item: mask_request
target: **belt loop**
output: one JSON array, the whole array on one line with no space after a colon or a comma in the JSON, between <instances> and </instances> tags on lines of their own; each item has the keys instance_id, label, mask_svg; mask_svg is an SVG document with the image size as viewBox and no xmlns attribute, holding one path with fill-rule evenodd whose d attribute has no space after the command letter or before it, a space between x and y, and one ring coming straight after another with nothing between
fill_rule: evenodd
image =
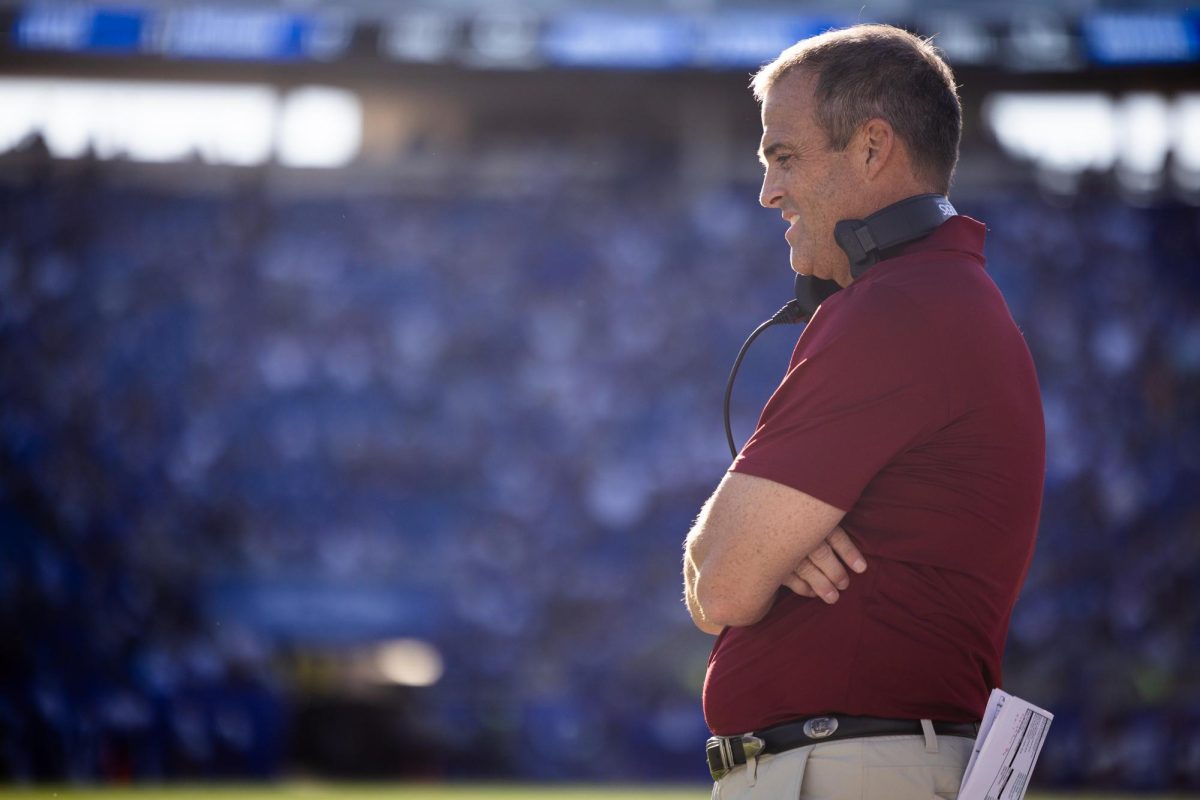
<instances>
[{"instance_id":1,"label":"belt loop","mask_svg":"<svg viewBox=\"0 0 1200 800\"><path fill-rule=\"evenodd\" d=\"M938 752L938 743L932 721L928 719L920 719L921 725L924 734L926 753L935 754Z\"/></svg>"}]
</instances>

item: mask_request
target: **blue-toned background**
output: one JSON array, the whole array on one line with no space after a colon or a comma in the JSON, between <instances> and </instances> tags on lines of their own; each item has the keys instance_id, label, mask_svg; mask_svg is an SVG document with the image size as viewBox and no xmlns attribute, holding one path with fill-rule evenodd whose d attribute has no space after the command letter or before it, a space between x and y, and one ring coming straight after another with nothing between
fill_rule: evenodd
<instances>
[{"instance_id":1,"label":"blue-toned background","mask_svg":"<svg viewBox=\"0 0 1200 800\"><path fill-rule=\"evenodd\" d=\"M756 205L757 110L744 87L763 19L781 25L778 7L693 18L650 4L629 15L563 4L560 13L477 35L477 17L438 21L302 18L255 8L258 34L206 53L171 53L164 41L211 42L219 23L171 38L159 10L101 9L71 29L60 6L6 6L11 36L0 65L10 78L257 82L285 91L317 79L356 93L363 109L359 154L333 170L280 164L141 163L134 152L57 157L51 121L0 156L0 778L99 780L317 775L555 779L705 779L698 693L710 639L692 629L680 600L680 541L728 463L719 410L724 380L741 339L791 293L782 224ZM957 64L970 126L953 199L961 212L988 222L988 263L1037 359L1047 421L1048 471L1039 549L1010 631L1005 686L1057 714L1037 774L1042 786L1200 789L1200 221L1191 153L1194 68L1100 65L1110 21L1070 17L1060 66L1022 73L1003 59L1013 39L974 5L962 17L985 32L995 55ZM1139 140L1134 112L1114 105L1116 161L1081 172L1015 158L987 122L988 96L1012 90L1155 94L1169 111L1165 162L1138 173L1120 142ZM773 328L750 353L734 396L734 434L742 440L782 371L798 330ZM711 44L726 22L749 39Z\"/></svg>"}]
</instances>

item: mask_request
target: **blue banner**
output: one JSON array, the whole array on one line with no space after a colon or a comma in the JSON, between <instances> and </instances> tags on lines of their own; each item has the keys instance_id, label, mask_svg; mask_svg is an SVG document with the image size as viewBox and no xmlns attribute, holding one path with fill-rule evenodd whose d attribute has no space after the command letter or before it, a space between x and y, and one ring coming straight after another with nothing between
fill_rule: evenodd
<instances>
[{"instance_id":1,"label":"blue banner","mask_svg":"<svg viewBox=\"0 0 1200 800\"><path fill-rule=\"evenodd\" d=\"M306 21L298 16L270 9L257 10L237 8L196 7L172 11L166 15L156 50L169 57L261 60L294 60L304 57L303 36Z\"/></svg>"},{"instance_id":2,"label":"blue banner","mask_svg":"<svg viewBox=\"0 0 1200 800\"><path fill-rule=\"evenodd\" d=\"M82 5L46 4L25 8L17 18L14 28L15 45L22 48L40 50L61 50L81 52L136 53L142 49L147 20L146 12L135 9L99 9Z\"/></svg>"},{"instance_id":3,"label":"blue banner","mask_svg":"<svg viewBox=\"0 0 1200 800\"><path fill-rule=\"evenodd\" d=\"M551 19L542 33L542 51L547 62L560 66L652 69L689 66L693 56L694 34L690 22L682 17L665 14L635 14L597 11L566 12Z\"/></svg>"},{"instance_id":4,"label":"blue banner","mask_svg":"<svg viewBox=\"0 0 1200 800\"><path fill-rule=\"evenodd\" d=\"M801 40L831 29L851 24L850 20L831 17L813 17L766 12L732 11L703 18L697 29L699 34L693 60L697 65L718 68L755 68L773 60L785 49Z\"/></svg>"},{"instance_id":5,"label":"blue banner","mask_svg":"<svg viewBox=\"0 0 1200 800\"><path fill-rule=\"evenodd\" d=\"M1115 12L1090 15L1083 20L1082 30L1090 60L1096 64L1113 65L1186 63L1200 60L1200 14L1193 12L1180 13L1164 12Z\"/></svg>"},{"instance_id":6,"label":"blue banner","mask_svg":"<svg viewBox=\"0 0 1200 800\"><path fill-rule=\"evenodd\" d=\"M542 55L549 64L574 67L655 69L686 67L753 68L772 60L784 49L801 40L829 29L851 24L851 20L837 17L787 14L773 12L733 11L696 15L636 14L617 12L582 11L563 13L548 20L542 36Z\"/></svg>"},{"instance_id":7,"label":"blue banner","mask_svg":"<svg viewBox=\"0 0 1200 800\"><path fill-rule=\"evenodd\" d=\"M349 43L353 25L346 15L330 13L299 14L272 9L226 6L197 6L156 10L57 3L32 3L21 10L14 26L14 42L18 48L93 53L151 54L177 58L227 59L260 61L327 60L342 55Z\"/></svg>"}]
</instances>

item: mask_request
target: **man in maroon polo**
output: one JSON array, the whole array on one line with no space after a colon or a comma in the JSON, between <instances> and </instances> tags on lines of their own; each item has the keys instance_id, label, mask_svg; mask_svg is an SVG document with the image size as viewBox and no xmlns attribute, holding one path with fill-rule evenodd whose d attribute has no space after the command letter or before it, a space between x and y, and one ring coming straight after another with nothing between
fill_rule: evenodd
<instances>
[{"instance_id":1,"label":"man in maroon polo","mask_svg":"<svg viewBox=\"0 0 1200 800\"><path fill-rule=\"evenodd\" d=\"M965 216L952 216L926 236L891 249L856 277L833 235L837 221L866 217L916 195L946 195L957 158L962 116L951 71L928 43L890 26L864 25L820 35L790 48L755 77L753 88L762 105L764 179L760 203L782 212L794 272L836 281L842 288L822 303L797 343L787 374L763 410L757 429L704 507L686 540L684 563L685 601L698 628L717 635L704 688L704 714L713 733L714 797L886 798L892 800L955 795L989 691L1001 683L1000 666L1010 615L1034 548L1044 473L1044 428L1037 380L1029 350L983 264L984 225Z\"/></svg>"}]
</instances>

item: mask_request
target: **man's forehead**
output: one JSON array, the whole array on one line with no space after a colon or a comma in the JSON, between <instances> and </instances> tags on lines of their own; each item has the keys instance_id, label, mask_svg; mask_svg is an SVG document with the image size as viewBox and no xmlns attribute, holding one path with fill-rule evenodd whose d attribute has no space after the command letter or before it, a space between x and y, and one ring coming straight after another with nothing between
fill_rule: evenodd
<instances>
[{"instance_id":1,"label":"man's forehead","mask_svg":"<svg viewBox=\"0 0 1200 800\"><path fill-rule=\"evenodd\" d=\"M780 78L765 94L762 106L762 121L763 133L760 141L759 156L767 156L784 147L793 148L799 145L805 133L812 125L810 118L812 111L812 88L810 79L801 73L789 73Z\"/></svg>"},{"instance_id":2,"label":"man's forehead","mask_svg":"<svg viewBox=\"0 0 1200 800\"><path fill-rule=\"evenodd\" d=\"M808 105L811 101L816 88L816 76L805 70L795 69L779 76L766 91L763 98L764 109L774 100L774 104L785 103L789 105L795 104Z\"/></svg>"},{"instance_id":3,"label":"man's forehead","mask_svg":"<svg viewBox=\"0 0 1200 800\"><path fill-rule=\"evenodd\" d=\"M811 76L800 72L791 72L780 77L766 92L763 98L762 111L764 119L773 113L783 110L797 111L801 109L807 109L812 105L815 86L815 81Z\"/></svg>"}]
</instances>

